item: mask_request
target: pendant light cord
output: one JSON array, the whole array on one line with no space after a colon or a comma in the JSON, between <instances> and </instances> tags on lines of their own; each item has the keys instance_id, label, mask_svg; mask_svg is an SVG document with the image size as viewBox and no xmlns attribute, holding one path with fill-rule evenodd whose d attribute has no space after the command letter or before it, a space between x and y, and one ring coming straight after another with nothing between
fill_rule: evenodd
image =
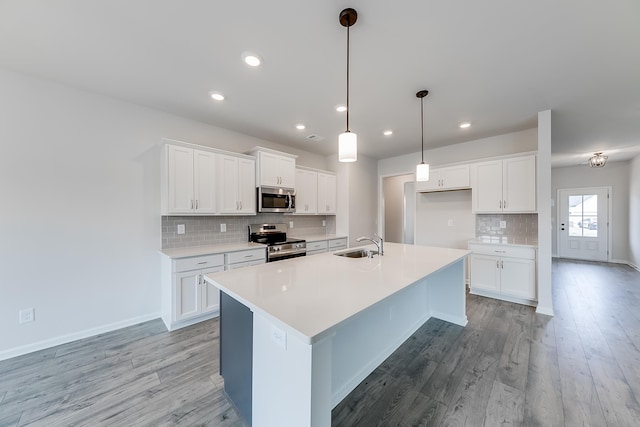
<instances>
[{"instance_id":1,"label":"pendant light cord","mask_svg":"<svg viewBox=\"0 0 640 427\"><path fill-rule=\"evenodd\" d=\"M425 98L421 98L421 149L422 147L421 154L421 163L424 163L424 125L423 120L424 122L423 103L423 99Z\"/></svg>"},{"instance_id":2,"label":"pendant light cord","mask_svg":"<svg viewBox=\"0 0 640 427\"><path fill-rule=\"evenodd\" d=\"M347 110L346 119L347 125L346 132L350 132L349 127L349 72L350 54L349 50L350 44L349 30L351 25L350 21L347 27L347 68L346 66L347 74L347 79L346 83L347 91L346 104Z\"/></svg>"}]
</instances>

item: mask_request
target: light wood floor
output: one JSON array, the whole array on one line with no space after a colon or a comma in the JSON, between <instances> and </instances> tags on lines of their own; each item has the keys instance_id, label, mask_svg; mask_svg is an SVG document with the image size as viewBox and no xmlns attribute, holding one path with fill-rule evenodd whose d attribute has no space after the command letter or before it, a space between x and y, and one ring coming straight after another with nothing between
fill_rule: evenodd
<instances>
[{"instance_id":1,"label":"light wood floor","mask_svg":"<svg viewBox=\"0 0 640 427\"><path fill-rule=\"evenodd\" d=\"M333 426L496 426L500 425L547 426L639 426L640 418L640 273L626 266L568 261L553 261L555 318L538 315L529 307L468 295L469 326L463 328L432 318L332 411ZM170 425L193 426L242 426L223 394L218 371L218 320L214 320L169 333L159 320L0 362L0 426L155 426Z\"/></svg>"}]
</instances>

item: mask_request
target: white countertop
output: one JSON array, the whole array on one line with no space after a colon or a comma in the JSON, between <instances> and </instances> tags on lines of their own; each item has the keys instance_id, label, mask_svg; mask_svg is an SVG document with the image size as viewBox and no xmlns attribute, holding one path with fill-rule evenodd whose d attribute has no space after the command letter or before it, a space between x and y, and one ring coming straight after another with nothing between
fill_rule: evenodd
<instances>
[{"instance_id":1,"label":"white countertop","mask_svg":"<svg viewBox=\"0 0 640 427\"><path fill-rule=\"evenodd\" d=\"M484 244L495 244L502 245L521 246L525 246L537 248L538 246L538 242L537 238L514 237L506 236L477 236L475 239L469 240L469 243Z\"/></svg>"},{"instance_id":2,"label":"white countertop","mask_svg":"<svg viewBox=\"0 0 640 427\"><path fill-rule=\"evenodd\" d=\"M170 258L175 259L197 256L213 254L232 252L251 249L267 249L264 244L245 242L234 243L214 245L167 249L160 250L160 253Z\"/></svg>"},{"instance_id":3,"label":"white countertop","mask_svg":"<svg viewBox=\"0 0 640 427\"><path fill-rule=\"evenodd\" d=\"M251 267L206 275L205 279L252 310L280 322L306 343L316 342L338 324L438 270L463 258L471 252L465 250L385 243L385 255L380 257L352 259L328 253L264 264Z\"/></svg>"}]
</instances>

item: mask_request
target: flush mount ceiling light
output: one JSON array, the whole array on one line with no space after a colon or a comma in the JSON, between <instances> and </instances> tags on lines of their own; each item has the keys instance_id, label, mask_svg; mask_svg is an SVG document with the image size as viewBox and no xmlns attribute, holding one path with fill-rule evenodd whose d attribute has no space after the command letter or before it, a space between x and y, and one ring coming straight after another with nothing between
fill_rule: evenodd
<instances>
[{"instance_id":1,"label":"flush mount ceiling light","mask_svg":"<svg viewBox=\"0 0 640 427\"><path fill-rule=\"evenodd\" d=\"M248 65L252 67L257 67L261 65L262 63L262 58L258 55L253 53L247 52L243 52L242 57L243 61Z\"/></svg>"},{"instance_id":2,"label":"flush mount ceiling light","mask_svg":"<svg viewBox=\"0 0 640 427\"><path fill-rule=\"evenodd\" d=\"M602 152L597 152L590 158L588 162L590 167L596 167L600 168L605 166L608 156L604 156Z\"/></svg>"},{"instance_id":3,"label":"flush mount ceiling light","mask_svg":"<svg viewBox=\"0 0 640 427\"><path fill-rule=\"evenodd\" d=\"M465 123L462 123L458 126L462 129L466 129L470 127L471 125L471 123L467 122L463 122Z\"/></svg>"},{"instance_id":4,"label":"flush mount ceiling light","mask_svg":"<svg viewBox=\"0 0 640 427\"><path fill-rule=\"evenodd\" d=\"M424 163L424 123L423 102L424 98L428 95L428 90L422 90L416 93L416 97L420 98L421 106L421 163L417 165L416 170L416 181L429 181L429 164Z\"/></svg>"},{"instance_id":5,"label":"flush mount ceiling light","mask_svg":"<svg viewBox=\"0 0 640 427\"><path fill-rule=\"evenodd\" d=\"M345 112L347 109L347 107L343 105L340 105L336 106L336 111L339 112Z\"/></svg>"},{"instance_id":6,"label":"flush mount ceiling light","mask_svg":"<svg viewBox=\"0 0 640 427\"><path fill-rule=\"evenodd\" d=\"M339 21L342 26L346 27L347 31L347 44L346 77L346 131L339 135L339 162L355 162L357 159L357 135L351 132L349 128L349 50L350 45L349 28L356 23L357 17L357 13L353 8L348 8L341 11L339 15Z\"/></svg>"},{"instance_id":7,"label":"flush mount ceiling light","mask_svg":"<svg viewBox=\"0 0 640 427\"><path fill-rule=\"evenodd\" d=\"M383 133L384 136L389 136L393 134L393 131L391 130L385 130Z\"/></svg>"},{"instance_id":8,"label":"flush mount ceiling light","mask_svg":"<svg viewBox=\"0 0 640 427\"><path fill-rule=\"evenodd\" d=\"M221 93L217 92L210 92L210 94L211 98L217 101L223 101L225 98Z\"/></svg>"},{"instance_id":9,"label":"flush mount ceiling light","mask_svg":"<svg viewBox=\"0 0 640 427\"><path fill-rule=\"evenodd\" d=\"M295 128L299 130L303 130L307 127L305 125L300 123L301 124L296 124Z\"/></svg>"}]
</instances>

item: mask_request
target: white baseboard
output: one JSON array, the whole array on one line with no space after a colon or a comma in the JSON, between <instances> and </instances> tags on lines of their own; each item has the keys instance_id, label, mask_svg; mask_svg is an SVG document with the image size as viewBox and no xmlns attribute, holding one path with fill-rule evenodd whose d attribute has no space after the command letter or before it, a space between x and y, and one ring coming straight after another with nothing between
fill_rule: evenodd
<instances>
[{"instance_id":1,"label":"white baseboard","mask_svg":"<svg viewBox=\"0 0 640 427\"><path fill-rule=\"evenodd\" d=\"M160 313L152 313L145 315L136 317L89 329L84 330L69 334L56 337L30 344L13 348L12 349L0 351L0 361L63 344L104 333L109 332L155 319L160 318Z\"/></svg>"},{"instance_id":2,"label":"white baseboard","mask_svg":"<svg viewBox=\"0 0 640 427\"><path fill-rule=\"evenodd\" d=\"M554 316L553 308L551 307L547 307L539 305L536 308L536 313L550 316Z\"/></svg>"},{"instance_id":3,"label":"white baseboard","mask_svg":"<svg viewBox=\"0 0 640 427\"><path fill-rule=\"evenodd\" d=\"M630 262L628 262L628 265L636 270L640 272L640 267Z\"/></svg>"}]
</instances>

